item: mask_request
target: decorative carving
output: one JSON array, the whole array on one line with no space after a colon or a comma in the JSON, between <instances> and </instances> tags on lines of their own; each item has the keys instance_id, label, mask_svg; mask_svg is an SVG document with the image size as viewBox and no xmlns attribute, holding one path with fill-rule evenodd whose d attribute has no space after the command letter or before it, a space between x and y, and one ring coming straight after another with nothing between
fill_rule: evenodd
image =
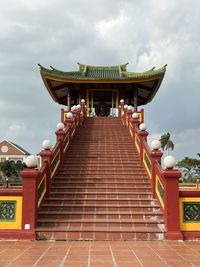
<instances>
[{"instance_id":1,"label":"decorative carving","mask_svg":"<svg viewBox=\"0 0 200 267\"><path fill-rule=\"evenodd\" d=\"M16 209L16 201L11 201L5 200L7 201L0 201L0 219L1 223L3 221L15 221Z\"/></svg>"},{"instance_id":2,"label":"decorative carving","mask_svg":"<svg viewBox=\"0 0 200 267\"><path fill-rule=\"evenodd\" d=\"M183 202L183 219L184 223L200 223L200 202Z\"/></svg>"}]
</instances>

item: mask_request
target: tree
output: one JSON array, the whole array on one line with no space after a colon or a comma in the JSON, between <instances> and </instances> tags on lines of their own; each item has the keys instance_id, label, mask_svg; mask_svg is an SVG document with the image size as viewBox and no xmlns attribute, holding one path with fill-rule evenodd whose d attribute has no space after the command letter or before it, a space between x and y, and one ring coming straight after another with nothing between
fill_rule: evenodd
<instances>
[{"instance_id":1,"label":"tree","mask_svg":"<svg viewBox=\"0 0 200 267\"><path fill-rule=\"evenodd\" d=\"M7 160L5 161L0 163L0 170L2 173L4 178L19 179L20 177L20 171L24 169L25 168L25 164L20 162L14 163L16 162L11 162Z\"/></svg>"},{"instance_id":2,"label":"tree","mask_svg":"<svg viewBox=\"0 0 200 267\"><path fill-rule=\"evenodd\" d=\"M192 158L186 157L177 163L177 167L181 168L183 172L182 181L185 182L196 182L199 178L200 180L200 160L195 158Z\"/></svg>"},{"instance_id":3,"label":"tree","mask_svg":"<svg viewBox=\"0 0 200 267\"><path fill-rule=\"evenodd\" d=\"M168 134L163 134L160 139L161 145L161 147L163 151L166 150L167 150L167 155L169 155L169 150L174 150L174 143L173 143L171 139L170 141L170 133L166 133Z\"/></svg>"}]
</instances>

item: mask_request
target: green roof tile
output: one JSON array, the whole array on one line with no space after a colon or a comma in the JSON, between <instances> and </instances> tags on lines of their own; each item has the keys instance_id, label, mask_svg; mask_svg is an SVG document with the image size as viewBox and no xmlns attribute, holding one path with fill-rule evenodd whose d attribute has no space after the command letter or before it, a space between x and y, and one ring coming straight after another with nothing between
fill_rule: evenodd
<instances>
[{"instance_id":1,"label":"green roof tile","mask_svg":"<svg viewBox=\"0 0 200 267\"><path fill-rule=\"evenodd\" d=\"M64 72L51 67L51 69L48 69L44 67L39 64L42 76L48 75L51 76L69 79L78 80L78 79L85 80L113 80L118 79L116 80L139 79L146 79L157 76L164 76L166 69L166 65L160 69L154 70L154 67L149 70L144 72L139 73L133 72L127 72L126 67L128 63L126 64L119 65L113 66L94 66L86 65L78 63L79 67L79 71L76 71Z\"/></svg>"}]
</instances>

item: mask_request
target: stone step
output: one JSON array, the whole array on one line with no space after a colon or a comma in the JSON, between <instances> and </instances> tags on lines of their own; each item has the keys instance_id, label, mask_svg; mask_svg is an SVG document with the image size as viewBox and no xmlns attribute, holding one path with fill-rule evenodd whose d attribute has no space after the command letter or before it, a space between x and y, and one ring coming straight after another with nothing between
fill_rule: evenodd
<instances>
[{"instance_id":1,"label":"stone step","mask_svg":"<svg viewBox=\"0 0 200 267\"><path fill-rule=\"evenodd\" d=\"M52 218L59 219L80 219L78 220L87 219L116 219L136 219L151 220L162 219L163 217L161 212L159 211L117 211L98 211L94 212L86 211L79 212L81 211L73 211L69 212L65 211L59 211L55 210L57 211L40 211L38 215L38 218L47 219L54 219Z\"/></svg>"},{"instance_id":2,"label":"stone step","mask_svg":"<svg viewBox=\"0 0 200 267\"><path fill-rule=\"evenodd\" d=\"M62 191L57 192L59 191L52 190L50 194L50 198L63 198L61 199L68 198L73 198L93 199L102 199L102 198L107 200L112 198L117 200L123 198L128 198L128 200L131 200L133 198L143 198L152 199L152 195L151 192L109 192L111 191L105 192L67 192L62 189Z\"/></svg>"},{"instance_id":3,"label":"stone step","mask_svg":"<svg viewBox=\"0 0 200 267\"><path fill-rule=\"evenodd\" d=\"M149 185L149 184L142 182L127 182L125 183L121 181L115 182L101 182L97 181L95 184L91 179L87 182L84 181L86 180L81 180L80 182L76 180L75 179L73 183L67 179L64 179L62 182L59 178L59 180L55 179L52 184L52 188L57 187L61 187L66 188L64 187L71 188L76 188L77 186L83 188L93 189L110 188L110 187L115 188L117 189L118 187L123 188L144 188L148 189L152 188Z\"/></svg>"},{"instance_id":4,"label":"stone step","mask_svg":"<svg viewBox=\"0 0 200 267\"><path fill-rule=\"evenodd\" d=\"M96 211L107 212L113 211L114 212L118 213L122 211L133 212L139 212L137 211L145 212L147 211L156 212L160 211L160 208L158 204L151 205L149 204L139 204L141 205L135 204L130 204L132 205L126 204L118 204L120 205L112 204L104 204L98 203L98 206L96 203L90 204L79 204L63 203L62 205L58 206L58 205L55 201L54 203L44 202L42 206L42 211L61 211L70 212L74 211L79 212L92 212L96 213Z\"/></svg>"},{"instance_id":5,"label":"stone step","mask_svg":"<svg viewBox=\"0 0 200 267\"><path fill-rule=\"evenodd\" d=\"M60 199L57 194L57 197L49 197L48 199L44 199L44 203L52 204L56 204L60 206L66 204L77 205L81 204L82 205L97 205L95 206L102 205L117 205L115 206L122 205L139 205L137 206L144 205L154 205L155 201L154 200L149 198L141 197L121 198L123 197L117 198L106 198L102 197L94 198L90 198L72 197L62 197L61 195Z\"/></svg>"},{"instance_id":6,"label":"stone step","mask_svg":"<svg viewBox=\"0 0 200 267\"><path fill-rule=\"evenodd\" d=\"M106 229L114 226L120 228L120 230L124 228L128 229L128 228L132 229L135 227L157 227L158 223L163 225L163 220L161 219L152 220L134 219L82 219L64 219L58 218L60 219L38 219L38 227L49 227L53 228L62 227L66 227L67 229L75 227L85 228L84 227L90 228L89 227L94 229L97 227L101 227Z\"/></svg>"},{"instance_id":7,"label":"stone step","mask_svg":"<svg viewBox=\"0 0 200 267\"><path fill-rule=\"evenodd\" d=\"M114 188L108 187L98 187L100 188L92 187L94 188L89 187L71 186L70 184L70 187L61 185L60 186L56 185L52 185L51 190L52 193L59 192L63 193L61 192L67 193L65 192L73 193L77 193L75 192L82 193L91 193L96 194L101 193L114 194L112 193L119 194L124 194L129 193L136 194L147 193L151 194L151 188L139 187L141 188L135 187L129 188L128 186L127 188L123 187Z\"/></svg>"},{"instance_id":8,"label":"stone step","mask_svg":"<svg viewBox=\"0 0 200 267\"><path fill-rule=\"evenodd\" d=\"M85 178L82 174L79 178L77 174L75 177L64 174L62 175L57 175L54 181L54 183L58 183L59 182L64 183L66 182L74 184L75 183L83 183L87 184L90 183L103 184L101 183L108 184L115 183L120 184L118 183L122 182L125 184L135 183L136 184L145 184L149 185L149 182L146 178L142 179L143 178L137 179L132 178L128 179L127 177L121 177L121 179L112 177L103 178L101 177L95 177L92 175L91 177L87 177L89 176L88 174Z\"/></svg>"},{"instance_id":9,"label":"stone step","mask_svg":"<svg viewBox=\"0 0 200 267\"><path fill-rule=\"evenodd\" d=\"M79 241L86 240L101 241L105 240L114 241L118 241L127 240L131 241L158 240L162 240L164 235L162 230L158 227L134 227L134 229L126 228L119 230L119 227L112 227L108 228L100 227L93 229L89 227L74 228L68 229L59 227L59 228L54 229L42 227L38 227L36 230L38 240L74 240Z\"/></svg>"}]
</instances>

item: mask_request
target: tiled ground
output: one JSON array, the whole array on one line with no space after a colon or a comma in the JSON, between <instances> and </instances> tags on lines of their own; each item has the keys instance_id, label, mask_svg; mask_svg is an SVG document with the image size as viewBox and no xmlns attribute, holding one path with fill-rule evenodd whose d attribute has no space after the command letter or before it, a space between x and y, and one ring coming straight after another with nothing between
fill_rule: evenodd
<instances>
[{"instance_id":1,"label":"tiled ground","mask_svg":"<svg viewBox=\"0 0 200 267\"><path fill-rule=\"evenodd\" d=\"M125 242L121 241L117 242L103 242L99 241L93 242L69 242L62 241L58 242L48 242L42 241L38 242L24 241L19 242L15 241L0 241L0 266L53 266L88 267L98 267L102 266L109 267L133 267L137 266L158 267L173 266L178 267L183 266L188 267L193 266L200 266L200 242L195 242L157 241Z\"/></svg>"}]
</instances>

